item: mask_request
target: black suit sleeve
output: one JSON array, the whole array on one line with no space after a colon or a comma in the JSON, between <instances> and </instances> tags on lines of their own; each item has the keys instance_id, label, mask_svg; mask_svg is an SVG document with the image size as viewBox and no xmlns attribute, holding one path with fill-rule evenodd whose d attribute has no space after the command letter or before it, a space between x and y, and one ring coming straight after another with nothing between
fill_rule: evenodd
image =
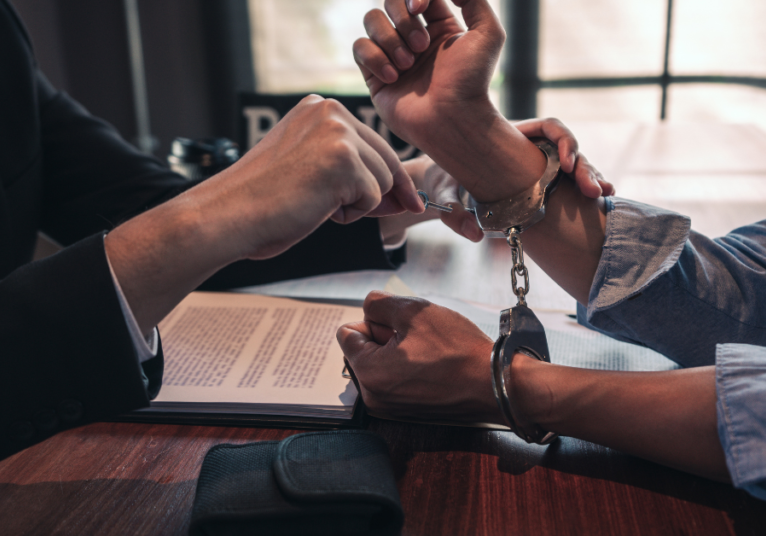
<instances>
[{"instance_id":1,"label":"black suit sleeve","mask_svg":"<svg viewBox=\"0 0 766 536\"><path fill-rule=\"evenodd\" d=\"M65 94L54 90L43 76L37 73L43 135L44 196L43 231L65 246L103 229L110 229L126 219L170 198L195 185L166 168L156 159L141 153L124 141L109 124L93 116ZM372 269L394 269L404 262L404 248L388 254L383 248L377 218L365 218L348 226L326 221L318 230L282 255L263 261L243 261L225 269L202 287L209 290L262 284L276 281L344 271Z\"/></svg>"},{"instance_id":2,"label":"black suit sleeve","mask_svg":"<svg viewBox=\"0 0 766 536\"><path fill-rule=\"evenodd\" d=\"M122 314L107 262L101 233L71 246L51 257L19 268L0 282L0 348L3 354L0 384L0 459L65 429L110 417L148 405L150 399L159 389L162 372L162 354L144 363L143 372ZM144 381L144 374L150 382L147 390Z\"/></svg>"},{"instance_id":3,"label":"black suit sleeve","mask_svg":"<svg viewBox=\"0 0 766 536\"><path fill-rule=\"evenodd\" d=\"M114 416L146 405L159 389L162 373L162 354L140 365L123 316L104 252L103 231L193 186L151 157L141 154L123 140L110 125L94 117L65 94L54 90L35 66L27 36L8 2L0 0L0 97L0 141L0 255L0 458L6 457L63 429ZM401 258L401 250L392 261L383 250L376 220L368 219L346 227L328 223L287 254L267 261L239 263L217 275L208 285L215 288L246 285L343 270L393 267ZM68 248L50 258L28 264L36 230L41 229Z\"/></svg>"}]
</instances>

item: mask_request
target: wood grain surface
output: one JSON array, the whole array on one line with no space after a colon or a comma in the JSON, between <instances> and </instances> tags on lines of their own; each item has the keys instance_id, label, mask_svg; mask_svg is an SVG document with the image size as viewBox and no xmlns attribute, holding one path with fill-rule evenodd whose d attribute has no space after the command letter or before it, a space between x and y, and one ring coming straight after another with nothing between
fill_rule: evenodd
<instances>
[{"instance_id":1,"label":"wood grain surface","mask_svg":"<svg viewBox=\"0 0 766 536\"><path fill-rule=\"evenodd\" d=\"M408 424L371 419L369 429L381 435L389 445L406 518L404 535L587 534L591 535L676 534L762 534L766 523L766 504L730 487L694 477L578 440L565 438L547 448L527 445L507 433L455 427ZM187 535L198 473L206 451L215 444L281 439L299 431L293 430L101 423L71 430L0 462L0 535Z\"/></svg>"}]
</instances>

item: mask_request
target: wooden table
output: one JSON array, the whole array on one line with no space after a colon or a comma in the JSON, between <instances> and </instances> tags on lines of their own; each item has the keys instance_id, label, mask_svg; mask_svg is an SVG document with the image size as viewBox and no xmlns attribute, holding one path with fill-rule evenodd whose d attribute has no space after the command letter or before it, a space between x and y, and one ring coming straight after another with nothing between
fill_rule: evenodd
<instances>
[{"instance_id":1,"label":"wooden table","mask_svg":"<svg viewBox=\"0 0 766 536\"><path fill-rule=\"evenodd\" d=\"M444 426L427 426L372 420L369 428L384 437L390 449L406 518L404 535L587 534L591 535L672 534L762 534L766 523L766 504L727 486L665 468L587 442L566 438L547 448L529 446L506 433ZM264 429L101 423L69 431L0 463L0 533L4 535L38 534L109 535L187 535L197 476L205 454L214 444L281 439L298 431Z\"/></svg>"},{"instance_id":2,"label":"wooden table","mask_svg":"<svg viewBox=\"0 0 766 536\"><path fill-rule=\"evenodd\" d=\"M384 437L390 448L406 518L405 535L584 534L763 534L766 526L766 504L730 487L652 464L587 442L566 438L548 447L529 446L505 432L397 423L372 419L369 428ZM100 423L69 431L0 462L0 535L26 534L187 534L199 465L208 449L215 444L281 439L299 431L292 430ZM600 165L622 194L691 214L694 226L709 235L720 234L737 225L766 218L766 134L747 126L656 126L604 123L575 125L584 152ZM411 232L408 265L399 271L400 278L418 294L437 294L507 307L511 293L498 293L496 282L507 283L508 249L489 242L476 245L457 239L431 222ZM542 308L572 310L575 302L533 267L531 305ZM305 293L307 289L327 288L327 277L308 282L288 283L262 288L273 294ZM356 298L369 281L386 281L390 274L348 274L345 297Z\"/></svg>"}]
</instances>

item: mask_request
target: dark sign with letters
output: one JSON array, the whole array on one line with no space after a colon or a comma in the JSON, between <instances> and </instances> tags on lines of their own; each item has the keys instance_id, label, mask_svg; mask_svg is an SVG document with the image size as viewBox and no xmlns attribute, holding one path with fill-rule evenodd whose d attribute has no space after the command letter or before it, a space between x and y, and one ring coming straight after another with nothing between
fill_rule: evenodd
<instances>
[{"instance_id":1,"label":"dark sign with letters","mask_svg":"<svg viewBox=\"0 0 766 536\"><path fill-rule=\"evenodd\" d=\"M251 93L240 93L240 145L243 153L264 138L271 128L307 95L270 95ZM394 149L402 160L406 160L421 153L418 149L404 142L393 134L378 116L369 96L351 96L323 95L323 97L336 99L341 103L362 122L380 134Z\"/></svg>"}]
</instances>

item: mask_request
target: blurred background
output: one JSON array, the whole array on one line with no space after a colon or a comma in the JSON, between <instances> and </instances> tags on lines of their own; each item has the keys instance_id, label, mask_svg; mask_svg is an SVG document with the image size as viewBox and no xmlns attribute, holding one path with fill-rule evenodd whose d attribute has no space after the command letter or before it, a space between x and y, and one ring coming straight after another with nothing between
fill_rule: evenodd
<instances>
[{"instance_id":1,"label":"blurred background","mask_svg":"<svg viewBox=\"0 0 766 536\"><path fill-rule=\"evenodd\" d=\"M690 215L695 230L712 237L766 217L766 31L766 1L752 0L490 0L508 32L507 46L491 84L492 97L509 119L557 115L576 132L582 150L616 187L619 195ZM123 135L145 151L164 159L174 138L240 137L242 118L239 93L367 95L366 87L352 59L351 44L364 33L362 22L365 11L382 6L383 0L11 0L28 26L40 66L54 84L115 125ZM474 286L469 294L482 303L508 304L512 297L483 282L496 280L496 273L506 273L510 251L500 242L467 243L438 222L427 222L409 231L408 263L396 274L421 296ZM571 310L574 301L529 262L539 301L552 309ZM41 239L40 256L52 251ZM449 274L447 283L433 273Z\"/></svg>"},{"instance_id":2,"label":"blurred background","mask_svg":"<svg viewBox=\"0 0 766 536\"><path fill-rule=\"evenodd\" d=\"M362 19L367 10L384 5L382 0L12 0L29 28L40 65L53 83L117 126L127 138L163 157L173 137L237 136L237 92L367 94L350 52L353 41L364 34ZM766 17L766 2L759 0L643 0L637 3L614 0L491 0L509 33L506 51L492 83L492 96L508 117L557 116L567 121L751 123L766 129L766 35L761 26Z\"/></svg>"}]
</instances>

